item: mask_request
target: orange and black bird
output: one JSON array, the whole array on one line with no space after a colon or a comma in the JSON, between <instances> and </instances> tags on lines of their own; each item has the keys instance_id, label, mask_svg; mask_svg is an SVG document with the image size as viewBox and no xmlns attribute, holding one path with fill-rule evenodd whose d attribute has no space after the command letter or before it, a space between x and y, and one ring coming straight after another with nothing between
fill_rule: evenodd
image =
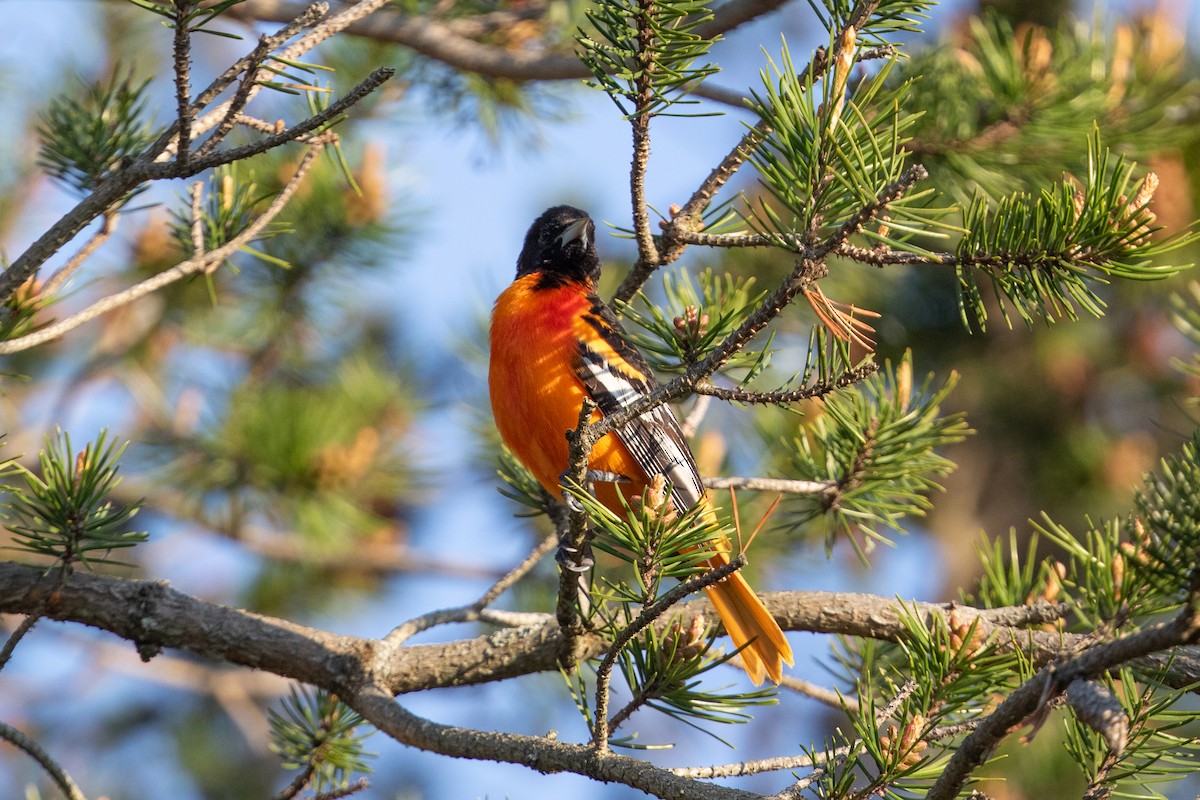
<instances>
[{"instance_id":1,"label":"orange and black bird","mask_svg":"<svg viewBox=\"0 0 1200 800\"><path fill-rule=\"evenodd\" d=\"M594 223L584 211L565 205L548 209L529 228L518 261L515 281L497 298L491 324L489 386L494 417L503 441L549 493L562 500L560 478L569 466L569 445L565 434L576 427L585 397L597 405L592 421L615 412L657 388L655 378L641 353L631 344L615 314L597 295L596 284L602 268L596 251ZM621 514L617 491L638 499L658 474L670 484L673 507L681 511L708 501L692 454L672 410L663 404L599 439L589 457L589 472L603 477L592 485L599 501ZM780 628L739 572L706 590L735 646L749 645L739 653L748 675L758 685L767 675L778 684L782 675L782 663L793 664L792 651ZM729 541L722 539L708 564L711 569L728 563Z\"/></svg>"}]
</instances>

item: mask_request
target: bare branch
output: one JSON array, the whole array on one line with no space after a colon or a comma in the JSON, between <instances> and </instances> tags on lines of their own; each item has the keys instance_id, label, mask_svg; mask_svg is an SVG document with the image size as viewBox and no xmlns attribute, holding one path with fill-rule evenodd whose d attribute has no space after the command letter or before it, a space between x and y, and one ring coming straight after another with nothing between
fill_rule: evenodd
<instances>
[{"instance_id":1,"label":"bare branch","mask_svg":"<svg viewBox=\"0 0 1200 800\"><path fill-rule=\"evenodd\" d=\"M396 703L386 691L375 685L343 700L380 731L404 744L447 756L489 760L523 765L544 773L567 772L588 776L597 780L627 785L662 798L686 797L695 800L753 800L760 795L729 787L695 782L637 758L584 745L558 741L554 738L472 730L457 726L444 725L417 716Z\"/></svg>"},{"instance_id":2,"label":"bare branch","mask_svg":"<svg viewBox=\"0 0 1200 800\"><path fill-rule=\"evenodd\" d=\"M752 477L716 476L703 478L703 485L709 489L742 489L775 493L810 495L825 495L836 489L836 481L814 481Z\"/></svg>"},{"instance_id":3,"label":"bare branch","mask_svg":"<svg viewBox=\"0 0 1200 800\"><path fill-rule=\"evenodd\" d=\"M190 160L192 136L191 126L195 110L191 103L190 92L190 32L188 26L190 13L197 5L196 0L176 0L174 4L173 37L173 65L177 112L177 123L178 135L176 149L176 157L180 165L186 166Z\"/></svg>"},{"instance_id":4,"label":"bare branch","mask_svg":"<svg viewBox=\"0 0 1200 800\"><path fill-rule=\"evenodd\" d=\"M681 422L681 431L685 437L689 439L695 435L707 412L710 406L711 398L706 395L698 395L692 408L687 415Z\"/></svg>"},{"instance_id":5,"label":"bare branch","mask_svg":"<svg viewBox=\"0 0 1200 800\"><path fill-rule=\"evenodd\" d=\"M481 619L481 612L509 588L522 578L548 553L558 544L558 536L552 534L539 543L525 559L494 584L477 600L471 604L429 613L408 621L394 629L384 638L385 646L396 647L417 633L440 624L455 622L469 622Z\"/></svg>"},{"instance_id":6,"label":"bare branch","mask_svg":"<svg viewBox=\"0 0 1200 800\"><path fill-rule=\"evenodd\" d=\"M839 692L826 688L817 684L788 675L784 675L780 686L822 703L834 709L852 712L858 711L859 703L855 698L844 695Z\"/></svg>"},{"instance_id":7,"label":"bare branch","mask_svg":"<svg viewBox=\"0 0 1200 800\"><path fill-rule=\"evenodd\" d=\"M200 256L206 252L206 242L204 234L204 217L203 212L204 182L196 181L190 186L191 204L190 208L191 218L191 229L190 233L193 249L193 257Z\"/></svg>"},{"instance_id":8,"label":"bare branch","mask_svg":"<svg viewBox=\"0 0 1200 800\"><path fill-rule=\"evenodd\" d=\"M70 800L86 800L85 796L68 774L38 743L18 730L0 721L0 737L26 753L39 763L63 793Z\"/></svg>"},{"instance_id":9,"label":"bare branch","mask_svg":"<svg viewBox=\"0 0 1200 800\"><path fill-rule=\"evenodd\" d=\"M239 147L208 154L205 158L194 158L186 170L172 169L167 164L151 172L152 177L183 177L195 174L204 170L241 160L263 153L280 145L297 140L331 122L395 75L395 69L381 68L376 70L345 95L317 114L291 127L260 140Z\"/></svg>"},{"instance_id":10,"label":"bare branch","mask_svg":"<svg viewBox=\"0 0 1200 800\"><path fill-rule=\"evenodd\" d=\"M819 382L792 389L769 391L760 391L744 389L739 387L720 387L706 381L697 384L692 390L697 394L716 397L729 402L753 404L768 404L783 405L825 396L837 390L861 382L878 370L878 363L869 360L857 367L847 370L832 380Z\"/></svg>"},{"instance_id":11,"label":"bare branch","mask_svg":"<svg viewBox=\"0 0 1200 800\"><path fill-rule=\"evenodd\" d=\"M197 151L197 155L203 157L212 152L224 139L233 128L239 116L253 95L260 67L270 51L268 36L261 36L257 46L246 58L247 63L234 95L228 103L224 104L222 119Z\"/></svg>"},{"instance_id":12,"label":"bare branch","mask_svg":"<svg viewBox=\"0 0 1200 800\"><path fill-rule=\"evenodd\" d=\"M30 349L57 338L85 323L112 310L128 304L186 277L213 269L254 239L283 209L297 190L302 179L323 147L315 144L304 156L292 177L263 213L236 237L217 249L201 253L127 289L104 298L65 319L22 337L0 343L0 355L6 355Z\"/></svg>"},{"instance_id":13,"label":"bare branch","mask_svg":"<svg viewBox=\"0 0 1200 800\"><path fill-rule=\"evenodd\" d=\"M471 38L494 30L498 21L489 14L455 20L441 20L434 17L410 15L388 9L357 20L345 27L346 33L401 45L458 70L520 81L554 81L587 79L591 74L573 52L514 49L478 42ZM695 32L704 38L713 38L778 8L784 0L733 0L718 7L711 21L698 27ZM296 0L250 0L230 10L232 16L277 22L294 18L303 3ZM704 97L703 85L693 92Z\"/></svg>"},{"instance_id":14,"label":"bare branch","mask_svg":"<svg viewBox=\"0 0 1200 800\"><path fill-rule=\"evenodd\" d=\"M45 297L54 297L70 277L94 254L97 249L111 238L116 229L120 215L114 209L103 215L101 227L47 282L43 288L42 292Z\"/></svg>"},{"instance_id":15,"label":"bare branch","mask_svg":"<svg viewBox=\"0 0 1200 800\"><path fill-rule=\"evenodd\" d=\"M27 615L13 631L0 649L0 669L4 669L20 641L27 635L41 618L41 613L33 612Z\"/></svg>"}]
</instances>

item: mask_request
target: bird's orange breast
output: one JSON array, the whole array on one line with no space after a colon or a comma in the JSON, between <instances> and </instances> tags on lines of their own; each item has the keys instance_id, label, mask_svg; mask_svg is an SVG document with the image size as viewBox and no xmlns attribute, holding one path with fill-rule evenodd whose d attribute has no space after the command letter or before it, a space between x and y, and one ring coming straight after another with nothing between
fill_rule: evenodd
<instances>
[{"instance_id":1,"label":"bird's orange breast","mask_svg":"<svg viewBox=\"0 0 1200 800\"><path fill-rule=\"evenodd\" d=\"M575 370L580 356L578 335L591 304L587 285L574 283L552 288L536 288L540 276L533 274L518 278L496 301L491 324L489 385L493 414L503 441L549 492L560 498L559 479L569 465L569 447L565 432L575 429L586 391ZM588 466L592 469L628 476L638 484L644 481L640 468L614 434L604 436L593 449ZM596 411L593 421L601 416Z\"/></svg>"}]
</instances>

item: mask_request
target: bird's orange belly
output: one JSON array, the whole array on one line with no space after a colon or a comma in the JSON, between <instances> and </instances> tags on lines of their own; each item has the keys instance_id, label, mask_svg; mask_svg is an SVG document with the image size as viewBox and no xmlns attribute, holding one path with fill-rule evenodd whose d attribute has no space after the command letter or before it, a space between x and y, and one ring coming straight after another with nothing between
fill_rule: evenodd
<instances>
[{"instance_id":1,"label":"bird's orange belly","mask_svg":"<svg viewBox=\"0 0 1200 800\"><path fill-rule=\"evenodd\" d=\"M524 303L525 295L510 288L497 301L492 322L489 385L494 416L503 441L549 492L560 498L560 477L569 465L569 447L566 434L577 427L579 414L587 392L575 372L579 349L573 334L572 316L582 313L588 305L577 294L545 299L538 303ZM589 459L589 468L631 478L628 489L640 494L644 478L634 459L615 436L609 433L596 444ZM599 493L609 506L616 497L607 491ZM593 422L601 417L598 411L593 413Z\"/></svg>"}]
</instances>

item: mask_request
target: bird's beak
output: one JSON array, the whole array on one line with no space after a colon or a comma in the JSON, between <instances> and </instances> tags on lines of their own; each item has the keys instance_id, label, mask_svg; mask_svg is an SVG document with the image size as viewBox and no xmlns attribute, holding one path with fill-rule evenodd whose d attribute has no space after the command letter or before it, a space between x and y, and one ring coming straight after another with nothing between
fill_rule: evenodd
<instances>
[{"instance_id":1,"label":"bird's beak","mask_svg":"<svg viewBox=\"0 0 1200 800\"><path fill-rule=\"evenodd\" d=\"M585 250L588 246L588 240L587 227L589 219L585 217L568 225L562 232L557 239L560 245L564 247L575 240L580 239Z\"/></svg>"}]
</instances>

